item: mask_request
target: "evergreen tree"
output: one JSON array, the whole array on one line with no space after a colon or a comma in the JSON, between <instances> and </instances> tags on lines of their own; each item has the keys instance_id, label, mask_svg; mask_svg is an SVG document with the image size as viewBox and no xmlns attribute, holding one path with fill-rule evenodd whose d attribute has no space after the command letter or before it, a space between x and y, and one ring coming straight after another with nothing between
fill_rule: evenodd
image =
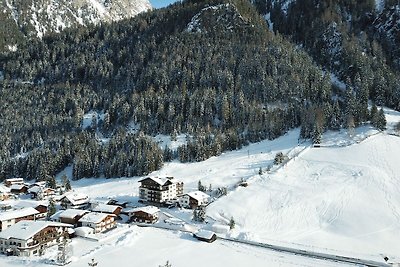
<instances>
[{"instance_id":1,"label":"evergreen tree","mask_svg":"<svg viewBox=\"0 0 400 267\"><path fill-rule=\"evenodd\" d=\"M371 108L370 114L370 118L371 124L375 126L377 124L378 114L378 109L375 103L374 103Z\"/></svg>"},{"instance_id":2,"label":"evergreen tree","mask_svg":"<svg viewBox=\"0 0 400 267\"><path fill-rule=\"evenodd\" d=\"M204 222L206 218L206 207L202 205L202 206L197 207L197 209L193 210L193 220L199 222Z\"/></svg>"},{"instance_id":3,"label":"evergreen tree","mask_svg":"<svg viewBox=\"0 0 400 267\"><path fill-rule=\"evenodd\" d=\"M202 185L201 180L199 180L198 183L198 190L204 192L206 191L206 187Z\"/></svg>"},{"instance_id":4,"label":"evergreen tree","mask_svg":"<svg viewBox=\"0 0 400 267\"><path fill-rule=\"evenodd\" d=\"M53 189L56 189L57 187L56 181L54 176L47 176L46 182L46 186Z\"/></svg>"},{"instance_id":5,"label":"evergreen tree","mask_svg":"<svg viewBox=\"0 0 400 267\"><path fill-rule=\"evenodd\" d=\"M70 191L72 189L71 186L70 182L66 174L63 174L62 178L61 178L63 186L65 190L66 191Z\"/></svg>"},{"instance_id":6,"label":"evergreen tree","mask_svg":"<svg viewBox=\"0 0 400 267\"><path fill-rule=\"evenodd\" d=\"M347 118L347 124L348 134L351 138L352 137L355 135L355 126L354 117L351 115L350 114Z\"/></svg>"},{"instance_id":7,"label":"evergreen tree","mask_svg":"<svg viewBox=\"0 0 400 267\"><path fill-rule=\"evenodd\" d=\"M312 138L313 144L320 144L321 142L321 138L322 134L320 129L321 128L316 125L314 128L314 130Z\"/></svg>"},{"instance_id":8,"label":"evergreen tree","mask_svg":"<svg viewBox=\"0 0 400 267\"><path fill-rule=\"evenodd\" d=\"M230 230L234 229L236 224L234 219L232 216L229 222L229 224Z\"/></svg>"},{"instance_id":9,"label":"evergreen tree","mask_svg":"<svg viewBox=\"0 0 400 267\"><path fill-rule=\"evenodd\" d=\"M277 165L282 164L285 159L285 157L283 153L282 152L278 152L275 156L274 160L274 164Z\"/></svg>"},{"instance_id":10,"label":"evergreen tree","mask_svg":"<svg viewBox=\"0 0 400 267\"><path fill-rule=\"evenodd\" d=\"M381 108L378 113L378 119L377 117L376 127L380 130L382 131L386 129L386 123L387 123L385 115L383 109Z\"/></svg>"},{"instance_id":11,"label":"evergreen tree","mask_svg":"<svg viewBox=\"0 0 400 267\"><path fill-rule=\"evenodd\" d=\"M49 201L48 209L47 214L47 220L49 220L52 215L56 213L56 209L55 202L53 198L50 198Z\"/></svg>"}]
</instances>

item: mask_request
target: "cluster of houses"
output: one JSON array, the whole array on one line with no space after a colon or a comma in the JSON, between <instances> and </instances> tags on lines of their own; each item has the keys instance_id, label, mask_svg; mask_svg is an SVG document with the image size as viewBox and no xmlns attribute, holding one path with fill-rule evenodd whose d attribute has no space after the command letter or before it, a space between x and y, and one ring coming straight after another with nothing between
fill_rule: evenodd
<instances>
[{"instance_id":1,"label":"cluster of houses","mask_svg":"<svg viewBox=\"0 0 400 267\"><path fill-rule=\"evenodd\" d=\"M47 199L56 195L56 190L51 188L46 187L46 181L41 181L31 184L25 182L23 178L11 178L4 181L4 186L0 185L0 201L4 201L12 198L16 198L17 196L25 194L29 194L32 199Z\"/></svg>"},{"instance_id":2,"label":"cluster of houses","mask_svg":"<svg viewBox=\"0 0 400 267\"><path fill-rule=\"evenodd\" d=\"M183 183L172 177L148 177L139 181L139 202L143 203L143 207L127 207L126 203L120 203L115 200L111 200L107 203L91 203L87 195L73 192L67 193L57 198L51 198L57 200L61 209L50 216L47 216L49 206L38 201L30 201L28 206L10 207L0 207L4 211L0 211L0 253L19 256L41 255L45 249L62 241L77 236L85 237L95 234L106 232L116 227L116 222L123 215L127 217L127 222L144 223L156 223L159 219L160 207L174 205L194 209L208 204L209 196L203 192L196 191L183 194ZM11 189L31 194L31 198L36 198L37 194L41 194L41 198L45 195L49 197L54 195L52 191L47 189L43 183L37 183L27 186L20 177L6 180L0 190L0 198L6 199L3 188L9 188L11 193Z\"/></svg>"}]
</instances>

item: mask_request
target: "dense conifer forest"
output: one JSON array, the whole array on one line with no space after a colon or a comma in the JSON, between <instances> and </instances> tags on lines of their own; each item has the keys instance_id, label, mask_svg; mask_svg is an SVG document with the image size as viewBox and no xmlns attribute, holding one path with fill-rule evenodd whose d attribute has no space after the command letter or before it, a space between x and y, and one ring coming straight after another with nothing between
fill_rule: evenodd
<instances>
[{"instance_id":1,"label":"dense conifer forest","mask_svg":"<svg viewBox=\"0 0 400 267\"><path fill-rule=\"evenodd\" d=\"M256 7L246 0L187 0L169 7L140 14L132 19L83 28L71 29L23 44L16 52L8 52L0 55L0 130L0 178L20 176L30 179L47 180L68 166L73 166L74 180L86 177L113 177L143 175L158 169L167 161L177 159L183 162L200 161L228 150L236 149L250 142L276 138L295 127L301 127L301 138L311 138L317 143L324 130L356 126L372 119L377 127L384 129L377 109L372 115L368 108L369 99L399 109L400 89L397 72L385 62L385 56L363 56L362 44L353 45L352 40L343 40L344 53L339 54L346 70L334 64L328 68L323 68L329 60L318 43L311 45L296 28L272 32ZM170 135L173 140L180 133L187 134L187 143L175 151L159 147L151 137L160 134ZM332 85L330 71L334 71L349 83L347 90ZM82 127L83 116L92 111L103 114L100 119L94 118L90 127ZM321 57L309 56L308 48L316 54L318 50L322 50ZM284 34L289 34L303 46L294 44ZM368 54L383 53L379 50L367 50ZM133 123L140 129L133 131L130 127ZM296 22L284 22L294 26Z\"/></svg>"}]
</instances>

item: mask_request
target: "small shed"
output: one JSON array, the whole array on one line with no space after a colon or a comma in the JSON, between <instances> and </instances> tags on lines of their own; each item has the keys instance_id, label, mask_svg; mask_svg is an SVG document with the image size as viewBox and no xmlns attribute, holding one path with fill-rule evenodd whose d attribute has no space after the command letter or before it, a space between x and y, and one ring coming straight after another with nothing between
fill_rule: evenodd
<instances>
[{"instance_id":1,"label":"small shed","mask_svg":"<svg viewBox=\"0 0 400 267\"><path fill-rule=\"evenodd\" d=\"M193 234L195 238L201 241L207 242L210 243L214 242L217 238L217 236L214 232L206 230L199 230L199 231Z\"/></svg>"}]
</instances>

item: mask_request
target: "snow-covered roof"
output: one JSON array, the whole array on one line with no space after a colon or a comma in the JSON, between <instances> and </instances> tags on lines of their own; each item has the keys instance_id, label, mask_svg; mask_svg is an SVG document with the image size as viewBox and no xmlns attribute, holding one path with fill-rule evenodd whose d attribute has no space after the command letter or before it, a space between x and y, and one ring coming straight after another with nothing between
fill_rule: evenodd
<instances>
[{"instance_id":1,"label":"snow-covered roof","mask_svg":"<svg viewBox=\"0 0 400 267\"><path fill-rule=\"evenodd\" d=\"M159 212L160 210L160 209L154 206L144 206L146 207L141 207L135 208L129 211L130 212L136 212L140 211L150 214L154 214Z\"/></svg>"},{"instance_id":2,"label":"snow-covered roof","mask_svg":"<svg viewBox=\"0 0 400 267\"><path fill-rule=\"evenodd\" d=\"M12 190L20 190L24 187L27 187L23 184L12 184L10 188Z\"/></svg>"},{"instance_id":3,"label":"snow-covered roof","mask_svg":"<svg viewBox=\"0 0 400 267\"><path fill-rule=\"evenodd\" d=\"M87 195L80 193L68 193L70 194L66 194L64 197L70 201L73 205L79 205L84 204L89 202L89 197Z\"/></svg>"},{"instance_id":4,"label":"snow-covered roof","mask_svg":"<svg viewBox=\"0 0 400 267\"><path fill-rule=\"evenodd\" d=\"M194 199L196 199L196 200L201 202L202 201L205 199L209 199L207 198L211 197L207 194L203 192L199 191L194 191L192 192L187 193L184 195L187 195Z\"/></svg>"},{"instance_id":5,"label":"snow-covered roof","mask_svg":"<svg viewBox=\"0 0 400 267\"><path fill-rule=\"evenodd\" d=\"M79 220L79 222L92 223L98 224L99 223L106 219L108 216L112 216L115 217L115 215L111 214L101 213L95 212L91 212L86 214Z\"/></svg>"},{"instance_id":6,"label":"snow-covered roof","mask_svg":"<svg viewBox=\"0 0 400 267\"><path fill-rule=\"evenodd\" d=\"M212 239L213 235L215 235L215 233L211 231L201 229L197 232L195 234L196 237L207 239Z\"/></svg>"},{"instance_id":7,"label":"snow-covered roof","mask_svg":"<svg viewBox=\"0 0 400 267\"><path fill-rule=\"evenodd\" d=\"M23 182L23 178L8 178L10 179L6 179L5 182L13 183L14 182Z\"/></svg>"},{"instance_id":8,"label":"snow-covered roof","mask_svg":"<svg viewBox=\"0 0 400 267\"><path fill-rule=\"evenodd\" d=\"M84 237L90 234L93 234L94 233L94 229L89 227L83 226L81 227L79 227L75 228L75 234L79 236L83 236Z\"/></svg>"},{"instance_id":9,"label":"snow-covered roof","mask_svg":"<svg viewBox=\"0 0 400 267\"><path fill-rule=\"evenodd\" d=\"M72 227L72 225L54 222L42 221L26 221L22 220L24 221L19 221L18 223L13 225L1 232L0 233L0 238L4 239L8 239L13 238L23 240L27 240L32 237L43 229L50 226L61 227Z\"/></svg>"},{"instance_id":10,"label":"snow-covered roof","mask_svg":"<svg viewBox=\"0 0 400 267\"><path fill-rule=\"evenodd\" d=\"M54 220L61 218L72 219L73 219L77 216L82 216L90 212L86 210L74 209L65 209L67 210L63 210L59 211L51 216L50 218Z\"/></svg>"},{"instance_id":11,"label":"snow-covered roof","mask_svg":"<svg viewBox=\"0 0 400 267\"><path fill-rule=\"evenodd\" d=\"M138 181L141 182L147 179L150 179L162 186L163 185L169 181L172 183L177 183L180 181L178 180L173 177L147 177Z\"/></svg>"},{"instance_id":12,"label":"snow-covered roof","mask_svg":"<svg viewBox=\"0 0 400 267\"><path fill-rule=\"evenodd\" d=\"M16 202L18 203L13 204L14 208L18 209L29 208L27 207L34 208L35 208L41 205L46 206L48 206L48 203L45 201L39 201L27 200L23 200L21 201Z\"/></svg>"},{"instance_id":13,"label":"snow-covered roof","mask_svg":"<svg viewBox=\"0 0 400 267\"><path fill-rule=\"evenodd\" d=\"M18 218L34 215L39 214L39 212L35 209L31 207L27 207L22 209L9 211L1 212L0 213L0 221L4 221L13 219Z\"/></svg>"},{"instance_id":14,"label":"snow-covered roof","mask_svg":"<svg viewBox=\"0 0 400 267\"><path fill-rule=\"evenodd\" d=\"M95 212L112 213L114 213L116 210L117 209L122 207L114 205L100 204L98 204L91 209L91 210Z\"/></svg>"},{"instance_id":15,"label":"snow-covered roof","mask_svg":"<svg viewBox=\"0 0 400 267\"><path fill-rule=\"evenodd\" d=\"M27 192L32 193L36 193L36 194L42 191L42 187L38 186L39 185L35 185L27 190L29 191Z\"/></svg>"},{"instance_id":16,"label":"snow-covered roof","mask_svg":"<svg viewBox=\"0 0 400 267\"><path fill-rule=\"evenodd\" d=\"M46 181L40 181L36 182L32 184L31 183L31 187L37 186L41 187L45 187L46 185Z\"/></svg>"}]
</instances>

